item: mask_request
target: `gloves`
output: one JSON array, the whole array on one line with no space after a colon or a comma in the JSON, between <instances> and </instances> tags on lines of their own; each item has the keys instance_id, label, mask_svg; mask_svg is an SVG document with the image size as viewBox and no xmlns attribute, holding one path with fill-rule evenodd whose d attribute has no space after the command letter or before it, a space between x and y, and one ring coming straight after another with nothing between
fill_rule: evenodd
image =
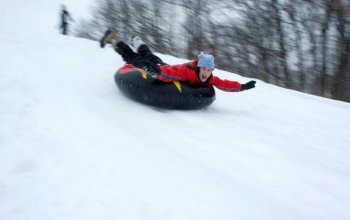
<instances>
[{"instance_id":1,"label":"gloves","mask_svg":"<svg viewBox=\"0 0 350 220\"><path fill-rule=\"evenodd\" d=\"M254 80L250 81L247 83L241 85L241 90L240 91L251 89L255 87L256 81L252 81Z\"/></svg>"}]
</instances>

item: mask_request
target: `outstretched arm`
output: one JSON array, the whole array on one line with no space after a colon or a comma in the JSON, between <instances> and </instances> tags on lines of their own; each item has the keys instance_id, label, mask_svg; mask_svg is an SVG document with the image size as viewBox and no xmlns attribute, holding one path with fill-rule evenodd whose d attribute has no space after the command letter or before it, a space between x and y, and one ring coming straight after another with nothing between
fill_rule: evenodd
<instances>
[{"instance_id":1,"label":"outstretched arm","mask_svg":"<svg viewBox=\"0 0 350 220\"><path fill-rule=\"evenodd\" d=\"M219 77L213 76L212 81L211 79L211 84L217 88L224 91L231 92L236 92L254 88L256 83L255 81L251 81L247 83L243 84L241 84L238 82L237 81L225 80L220 79Z\"/></svg>"},{"instance_id":2,"label":"outstretched arm","mask_svg":"<svg viewBox=\"0 0 350 220\"><path fill-rule=\"evenodd\" d=\"M224 80L220 79L219 77L213 76L210 83L211 84L217 88L224 91L231 92L237 92L241 90L241 85L240 83L236 81Z\"/></svg>"}]
</instances>

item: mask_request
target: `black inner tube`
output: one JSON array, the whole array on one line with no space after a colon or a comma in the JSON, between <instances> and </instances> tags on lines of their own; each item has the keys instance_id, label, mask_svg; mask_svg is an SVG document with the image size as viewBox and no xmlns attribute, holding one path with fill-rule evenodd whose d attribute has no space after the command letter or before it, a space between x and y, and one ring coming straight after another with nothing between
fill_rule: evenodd
<instances>
[{"instance_id":1,"label":"black inner tube","mask_svg":"<svg viewBox=\"0 0 350 220\"><path fill-rule=\"evenodd\" d=\"M115 81L117 85L124 94L130 98L145 104L167 109L179 109L183 110L198 109L206 107L213 103L215 100L215 91L213 87L209 85L189 85L177 82L170 83L166 83L147 77L147 73L140 69L130 65L126 65L119 69L115 75Z\"/></svg>"}]
</instances>

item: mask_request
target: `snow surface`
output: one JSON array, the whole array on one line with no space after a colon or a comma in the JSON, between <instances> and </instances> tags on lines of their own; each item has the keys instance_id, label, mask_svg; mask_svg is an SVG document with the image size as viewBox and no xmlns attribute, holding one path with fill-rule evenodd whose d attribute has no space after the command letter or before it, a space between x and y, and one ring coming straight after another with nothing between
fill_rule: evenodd
<instances>
[{"instance_id":1,"label":"snow surface","mask_svg":"<svg viewBox=\"0 0 350 220\"><path fill-rule=\"evenodd\" d=\"M189 219L252 220L350 219L350 131L350 104L318 97L280 88L258 81L256 89L238 93L228 93L217 90L217 100L207 109L192 111L169 111L142 105L123 96L114 84L113 74L124 62L111 48L100 49L97 42L66 36L59 35L55 27L58 21L59 2L40 0L1 0L0 5L0 111L0 217L5 220L36 220L40 219L89 220L134 219L185 220ZM215 69L216 76L246 82L250 79ZM159 55L168 63L179 63L185 61L166 55ZM89 1L75 1L74 5L84 11ZM80 14L72 11L76 20ZM68 10L71 4L67 1Z\"/></svg>"}]
</instances>

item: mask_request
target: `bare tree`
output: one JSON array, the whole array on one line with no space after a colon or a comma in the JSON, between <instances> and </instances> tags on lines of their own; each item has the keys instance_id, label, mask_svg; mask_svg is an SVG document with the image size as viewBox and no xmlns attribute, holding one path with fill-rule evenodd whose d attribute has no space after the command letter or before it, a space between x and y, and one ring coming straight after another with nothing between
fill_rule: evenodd
<instances>
[{"instance_id":1,"label":"bare tree","mask_svg":"<svg viewBox=\"0 0 350 220\"><path fill-rule=\"evenodd\" d=\"M187 8L186 18L184 26L186 33L188 37L188 42L187 57L194 57L199 54L199 53L203 48L207 48L206 39L206 32L204 27L208 24L206 15L208 14L207 0L193 0L191 1L185 1Z\"/></svg>"},{"instance_id":2,"label":"bare tree","mask_svg":"<svg viewBox=\"0 0 350 220\"><path fill-rule=\"evenodd\" d=\"M335 14L337 29L337 37L336 48L338 56L337 59L333 78L332 89L332 98L340 100L350 100L350 99L345 97L346 91L346 76L349 64L349 46L349 42L346 36L345 29L346 22L345 17L346 9L346 5L339 0L333 0L329 2Z\"/></svg>"}]
</instances>

